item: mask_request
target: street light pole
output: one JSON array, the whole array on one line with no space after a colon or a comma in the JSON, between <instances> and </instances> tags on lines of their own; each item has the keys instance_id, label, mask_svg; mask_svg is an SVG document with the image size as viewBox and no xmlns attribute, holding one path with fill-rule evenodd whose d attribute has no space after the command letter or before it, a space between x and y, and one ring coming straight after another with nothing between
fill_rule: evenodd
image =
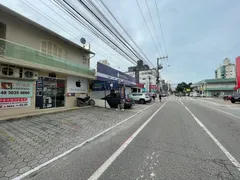
<instances>
[{"instance_id":1,"label":"street light pole","mask_svg":"<svg viewBox=\"0 0 240 180\"><path fill-rule=\"evenodd\" d=\"M150 76L148 77L149 81L149 94L151 91L151 82L150 84L151 77Z\"/></svg>"}]
</instances>

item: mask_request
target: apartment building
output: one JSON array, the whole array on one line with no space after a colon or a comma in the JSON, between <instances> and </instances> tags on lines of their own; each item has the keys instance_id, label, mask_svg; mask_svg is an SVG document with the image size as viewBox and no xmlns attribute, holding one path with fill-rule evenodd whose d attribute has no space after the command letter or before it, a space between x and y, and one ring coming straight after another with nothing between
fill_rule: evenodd
<instances>
[{"instance_id":1,"label":"apartment building","mask_svg":"<svg viewBox=\"0 0 240 180\"><path fill-rule=\"evenodd\" d=\"M139 72L139 83L144 85L144 88L142 88L142 92L156 92L158 88L157 89L156 79L157 81L156 77L157 79L157 74L156 70L152 69L148 70L144 70ZM126 72L126 74L130 75L134 77L135 77L135 72Z\"/></svg>"},{"instance_id":2,"label":"apartment building","mask_svg":"<svg viewBox=\"0 0 240 180\"><path fill-rule=\"evenodd\" d=\"M223 61L223 65L220 65L215 71L215 77L216 79L220 79L235 78L236 76L236 71L235 64L232 64L230 60L231 59L225 58Z\"/></svg>"},{"instance_id":3,"label":"apartment building","mask_svg":"<svg viewBox=\"0 0 240 180\"><path fill-rule=\"evenodd\" d=\"M95 78L95 71L90 69L90 61L91 57L94 53L87 49L70 41L50 30L15 12L4 6L0 5L0 91L0 118L22 114L26 113L46 111L53 111L57 109L67 109L76 106L76 97L88 93L89 89L89 81Z\"/></svg>"},{"instance_id":4,"label":"apartment building","mask_svg":"<svg viewBox=\"0 0 240 180\"><path fill-rule=\"evenodd\" d=\"M234 78L228 78L224 79L206 79L196 83L190 86L194 89L192 90L195 91L207 97L218 96L230 95L234 93L235 91L234 89L236 85L236 79Z\"/></svg>"}]
</instances>

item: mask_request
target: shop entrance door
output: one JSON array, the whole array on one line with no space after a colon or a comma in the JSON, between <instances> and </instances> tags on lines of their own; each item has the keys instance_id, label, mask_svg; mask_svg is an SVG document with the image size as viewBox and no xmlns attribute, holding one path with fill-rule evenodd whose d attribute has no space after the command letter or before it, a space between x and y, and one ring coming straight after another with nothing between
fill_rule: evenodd
<instances>
[{"instance_id":1,"label":"shop entrance door","mask_svg":"<svg viewBox=\"0 0 240 180\"><path fill-rule=\"evenodd\" d=\"M64 107L65 105L65 81L63 80L57 80L57 88L56 103L56 107Z\"/></svg>"},{"instance_id":2,"label":"shop entrance door","mask_svg":"<svg viewBox=\"0 0 240 180\"><path fill-rule=\"evenodd\" d=\"M60 107L64 107L65 105L65 82L66 81L53 78L40 78L38 79L36 88L37 87L36 92L37 90L36 97L36 107L42 109Z\"/></svg>"}]
</instances>

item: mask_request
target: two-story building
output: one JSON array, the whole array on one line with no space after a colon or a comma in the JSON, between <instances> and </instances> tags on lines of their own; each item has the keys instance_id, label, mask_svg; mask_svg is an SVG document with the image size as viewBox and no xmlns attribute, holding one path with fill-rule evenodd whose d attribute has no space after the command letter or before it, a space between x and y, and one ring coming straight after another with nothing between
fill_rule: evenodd
<instances>
[{"instance_id":1,"label":"two-story building","mask_svg":"<svg viewBox=\"0 0 240 180\"><path fill-rule=\"evenodd\" d=\"M95 71L90 69L90 60L94 53L48 29L25 17L15 12L4 6L0 5L0 118L43 111L53 111L57 109L67 109L76 106L76 97L89 92L89 81L95 78Z\"/></svg>"},{"instance_id":2,"label":"two-story building","mask_svg":"<svg viewBox=\"0 0 240 180\"><path fill-rule=\"evenodd\" d=\"M157 87L156 80L157 82L157 73L155 69L150 69L148 70L144 70L139 72L139 83L144 85L143 89L142 87L142 92L157 92L158 88ZM131 76L135 77L135 72L127 72L125 73Z\"/></svg>"},{"instance_id":3,"label":"two-story building","mask_svg":"<svg viewBox=\"0 0 240 180\"><path fill-rule=\"evenodd\" d=\"M226 79L206 79L196 83L190 86L194 89L192 90L201 94L199 95L203 95L207 97L218 96L230 95L234 93L232 92L235 92L235 89L234 89L236 85L236 78L230 78Z\"/></svg>"}]
</instances>

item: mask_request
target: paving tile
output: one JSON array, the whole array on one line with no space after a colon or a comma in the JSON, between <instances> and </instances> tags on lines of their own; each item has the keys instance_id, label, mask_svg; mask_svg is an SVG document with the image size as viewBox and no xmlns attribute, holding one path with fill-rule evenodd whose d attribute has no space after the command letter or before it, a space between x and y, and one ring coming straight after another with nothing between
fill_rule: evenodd
<instances>
[{"instance_id":1,"label":"paving tile","mask_svg":"<svg viewBox=\"0 0 240 180\"><path fill-rule=\"evenodd\" d=\"M33 161L29 161L27 165L32 167L36 165L37 163L38 165L38 160L31 160Z\"/></svg>"},{"instance_id":2,"label":"paving tile","mask_svg":"<svg viewBox=\"0 0 240 180\"><path fill-rule=\"evenodd\" d=\"M9 180L9 178L5 177L0 177L0 180Z\"/></svg>"},{"instance_id":3,"label":"paving tile","mask_svg":"<svg viewBox=\"0 0 240 180\"><path fill-rule=\"evenodd\" d=\"M4 171L0 171L0 180L3 176L4 178L4 176L6 172Z\"/></svg>"},{"instance_id":4,"label":"paving tile","mask_svg":"<svg viewBox=\"0 0 240 180\"><path fill-rule=\"evenodd\" d=\"M27 154L27 151L25 150L21 151L20 152L19 150L18 155L22 155Z\"/></svg>"},{"instance_id":5,"label":"paving tile","mask_svg":"<svg viewBox=\"0 0 240 180\"><path fill-rule=\"evenodd\" d=\"M24 173L29 170L32 169L28 166L25 167L20 169L19 172L20 174Z\"/></svg>"},{"instance_id":6,"label":"paving tile","mask_svg":"<svg viewBox=\"0 0 240 180\"><path fill-rule=\"evenodd\" d=\"M5 177L10 177L18 173L19 170L17 169L13 169L11 170L6 172Z\"/></svg>"},{"instance_id":7,"label":"paving tile","mask_svg":"<svg viewBox=\"0 0 240 180\"><path fill-rule=\"evenodd\" d=\"M28 162L34 160L36 158L33 156L29 156L25 158L24 161L24 162Z\"/></svg>"},{"instance_id":8,"label":"paving tile","mask_svg":"<svg viewBox=\"0 0 240 180\"><path fill-rule=\"evenodd\" d=\"M14 169L15 165L16 164L11 164L2 168L3 169L1 170L6 172L11 170Z\"/></svg>"},{"instance_id":9,"label":"paving tile","mask_svg":"<svg viewBox=\"0 0 240 180\"><path fill-rule=\"evenodd\" d=\"M21 163L19 162L23 162L23 159L22 158L18 158L18 159L13 160L12 164L16 164L14 165Z\"/></svg>"},{"instance_id":10,"label":"paving tile","mask_svg":"<svg viewBox=\"0 0 240 180\"><path fill-rule=\"evenodd\" d=\"M39 155L38 155L34 158L37 160L41 159L45 156L41 154Z\"/></svg>"},{"instance_id":11,"label":"paving tile","mask_svg":"<svg viewBox=\"0 0 240 180\"><path fill-rule=\"evenodd\" d=\"M46 162L47 160L48 162L48 158L43 158L39 160L38 163L41 164Z\"/></svg>"},{"instance_id":12,"label":"paving tile","mask_svg":"<svg viewBox=\"0 0 240 180\"><path fill-rule=\"evenodd\" d=\"M2 152L0 152L0 177L7 172L7 177L15 177L14 173L18 170L18 174L23 172L30 168L33 168L64 152L76 145L81 143L91 137L134 114L138 111L146 107L147 106L136 106L135 108L129 111L116 111L112 109L97 108L97 107L70 111L44 115L22 118L10 121L0 121L0 129L3 128L11 135L14 140L13 142L6 138L3 139L3 143L1 143ZM2 169L5 168L6 172Z\"/></svg>"},{"instance_id":13,"label":"paving tile","mask_svg":"<svg viewBox=\"0 0 240 180\"><path fill-rule=\"evenodd\" d=\"M15 168L20 169L26 166L27 164L27 162L21 162L15 166Z\"/></svg>"}]
</instances>

